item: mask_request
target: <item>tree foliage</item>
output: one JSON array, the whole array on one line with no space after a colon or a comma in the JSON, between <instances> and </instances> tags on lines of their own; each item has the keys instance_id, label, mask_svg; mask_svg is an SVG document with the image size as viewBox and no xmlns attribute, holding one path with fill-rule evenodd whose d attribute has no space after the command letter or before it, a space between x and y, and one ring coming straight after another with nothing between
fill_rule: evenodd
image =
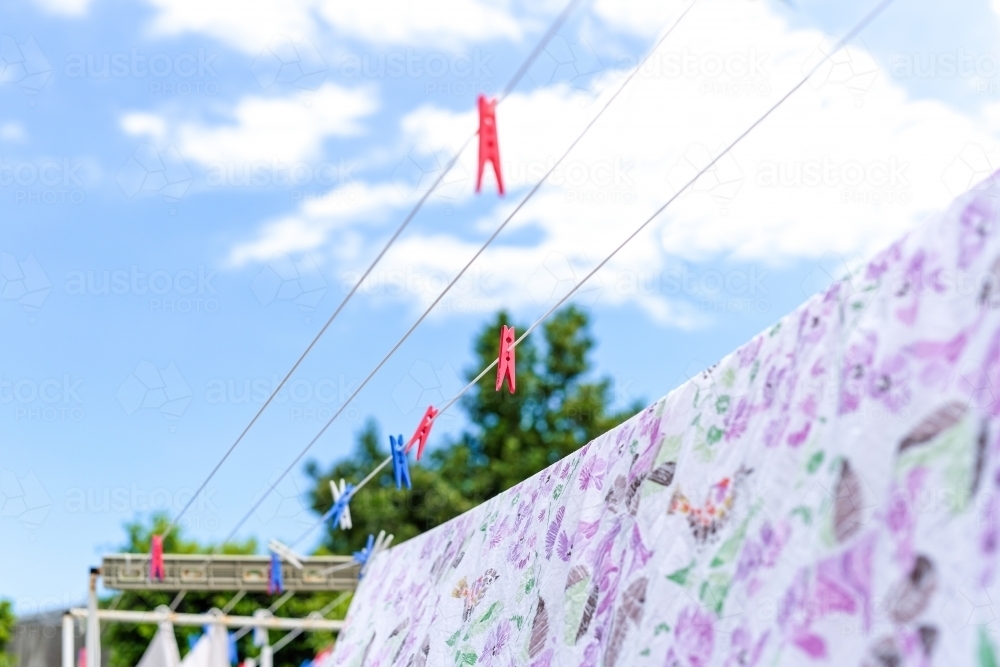
<instances>
[{"instance_id":1,"label":"tree foliage","mask_svg":"<svg viewBox=\"0 0 1000 667\"><path fill-rule=\"evenodd\" d=\"M9 646L14 637L16 620L11 603L7 600L0 600L0 667L12 667L14 664L14 656L8 654Z\"/></svg>"},{"instance_id":2,"label":"tree foliage","mask_svg":"<svg viewBox=\"0 0 1000 667\"><path fill-rule=\"evenodd\" d=\"M354 529L347 532L327 530L320 552L349 553L363 547L368 535L384 529L396 536L396 542L406 540L468 510L561 459L638 411L638 403L618 412L612 410L613 396L609 378L590 379L590 354L594 346L586 314L572 306L555 314L542 328L540 344L537 332L516 347L517 392L495 391L495 376L488 372L459 403L468 424L459 435L427 450L421 462L411 461L412 490L396 490L389 465L350 502ZM306 468L315 483L310 495L314 511L324 513L333 503L328 481L343 478L356 484L388 456L388 439L371 420L359 435L354 453L324 471L313 461ZM110 651L110 667L135 667L157 629L151 625L109 624L104 639ZM476 363L466 374L470 381L497 356L500 325L511 323L507 312L499 312L473 341ZM274 656L276 667L296 667L333 641L329 633L307 633ZM168 522L165 516L154 516L151 521L127 523L124 552L147 553L152 534L162 534ZM174 593L128 591L103 602L124 609L150 610L172 603ZM303 617L333 601L335 593L293 596L275 615ZM235 593L188 593L179 603L177 611L198 613L225 606ZM212 548L186 539L178 528L163 541L165 553L208 553ZM248 593L232 609L231 614L248 615L273 603L272 596ZM256 541L223 545L222 552L232 554L255 553ZM178 627L176 633L183 654L200 629ZM240 656L259 654L249 634L240 642ZM349 601L344 600L328 618L343 618ZM431 439L438 443L442 437L440 427ZM271 638L272 644L281 634L275 632Z\"/></svg>"},{"instance_id":3,"label":"tree foliage","mask_svg":"<svg viewBox=\"0 0 1000 667\"><path fill-rule=\"evenodd\" d=\"M520 482L562 458L638 411L642 405L632 405L621 411L614 412L612 384L609 378L589 379L590 354L594 346L587 315L573 306L558 312L542 326L542 343L534 333L516 347L517 391L511 396L505 385L500 393L495 390L495 374L488 372L460 402L469 424L459 436L427 451L421 462L410 461L413 490L396 490L390 465L350 501L354 530L345 532L328 528L324 548L335 553L345 553L361 548L368 535L383 529L395 535L399 543L464 512ZM356 483L388 456L388 439L372 421L361 431L354 454L323 472L315 462L306 468L315 481L312 500L314 511L323 512L333 504L328 481L342 478ZM500 311L473 341L476 363L466 374L469 381L497 357L500 325L512 323L508 314Z\"/></svg>"},{"instance_id":4,"label":"tree foliage","mask_svg":"<svg viewBox=\"0 0 1000 667\"><path fill-rule=\"evenodd\" d=\"M148 624L107 623L102 640L109 651L109 667L135 667L155 634L157 626ZM274 656L275 667L298 667L304 660L311 659L316 651L332 643L334 638L331 633L309 632L302 635ZM162 605L169 606L177 594L173 592L145 591L123 591L114 597L102 601L102 606L113 606L119 609L151 611ZM126 539L120 550L130 553L148 553L152 534L162 534L169 522L166 516L156 515L148 522L135 521L125 525ZM220 592L204 593L188 592L175 609L182 613L203 613L213 608L223 609L236 592ZM274 612L276 616L303 617L322 608L337 597L337 592L294 597ZM195 554L212 552L212 546L185 539L179 526L164 538L164 553ZM261 593L248 593L232 607L230 614L252 616L255 610L268 607L275 601L274 597ZM201 633L201 628L179 625L174 631L183 656ZM220 551L225 554L251 554L257 552L257 542L251 539L245 542L224 544ZM260 651L252 644L252 632L245 635L238 644L240 656L258 656ZM345 600L327 618L343 618L349 602ZM270 642L275 643L284 633L271 631Z\"/></svg>"}]
</instances>

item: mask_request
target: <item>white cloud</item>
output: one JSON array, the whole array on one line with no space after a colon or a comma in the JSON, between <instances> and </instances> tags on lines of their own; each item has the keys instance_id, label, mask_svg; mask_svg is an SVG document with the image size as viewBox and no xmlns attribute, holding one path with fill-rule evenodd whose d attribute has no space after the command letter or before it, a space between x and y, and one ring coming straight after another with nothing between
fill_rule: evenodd
<instances>
[{"instance_id":1,"label":"white cloud","mask_svg":"<svg viewBox=\"0 0 1000 667\"><path fill-rule=\"evenodd\" d=\"M518 40L522 34L518 21L508 13L502 3L484 2L480 0L451 0L432 2L413 2L409 0L377 0L373 2L341 2L334 0L327 0L319 5L319 14L343 34L356 37L375 44L394 45L420 45L433 44L437 47L455 49L465 44L497 39Z\"/></svg>"},{"instance_id":2,"label":"white cloud","mask_svg":"<svg viewBox=\"0 0 1000 667\"><path fill-rule=\"evenodd\" d=\"M354 136L362 133L364 129L360 121L377 109L378 101L372 88L347 89L328 82L314 92L302 91L288 98L244 97L233 109L225 111L230 121L222 125L193 121L171 122L159 115L138 112L125 114L120 121L122 129L131 135L149 136L160 141L168 140L176 146L183 157L206 166L249 165L256 162L293 163L322 156L322 143L325 138Z\"/></svg>"},{"instance_id":3,"label":"white cloud","mask_svg":"<svg viewBox=\"0 0 1000 667\"><path fill-rule=\"evenodd\" d=\"M270 0L146 0L158 10L150 27L154 35L175 35L187 32L205 33L249 54L259 53L277 33L311 38L317 36L317 16L342 36L357 38L379 45L420 45L433 44L441 48L453 49L471 42L495 39L519 39L522 33L519 23L509 13L504 3L486 2L474 0L441 0L432 3L401 0L377 0L370 2L344 2L340 0L286 0L278 4Z\"/></svg>"},{"instance_id":4,"label":"white cloud","mask_svg":"<svg viewBox=\"0 0 1000 667\"><path fill-rule=\"evenodd\" d=\"M296 215L285 216L268 222L259 231L254 239L237 245L230 253L229 261L232 265L240 266L250 261L266 261L276 254L286 254L303 252L324 246L331 236L339 230L343 230L351 223L361 221L368 225L383 218L391 210L402 203L397 190L390 185L370 186L359 181L341 186L322 197L305 202Z\"/></svg>"},{"instance_id":5,"label":"white cloud","mask_svg":"<svg viewBox=\"0 0 1000 667\"><path fill-rule=\"evenodd\" d=\"M13 143L23 142L27 137L27 133L23 125L16 121L9 121L0 124L0 140Z\"/></svg>"},{"instance_id":6,"label":"white cloud","mask_svg":"<svg viewBox=\"0 0 1000 667\"><path fill-rule=\"evenodd\" d=\"M34 0L43 10L49 13L57 15L76 17L86 14L90 4L91 0Z\"/></svg>"},{"instance_id":7,"label":"white cloud","mask_svg":"<svg viewBox=\"0 0 1000 667\"><path fill-rule=\"evenodd\" d=\"M770 266L836 252L846 256L871 253L949 202L971 177L946 173L969 144L989 152L995 141L983 119L970 118L937 101L914 101L857 45L826 67L614 259L600 275L604 302L637 304L659 320L682 325L698 324L699 317L669 295L642 291L641 282L675 261L714 261L729 257ZM707 0L684 23L575 150L568 162L517 216L508 229L476 264L473 289L450 300L446 308L487 310L550 303L574 278L554 278L545 264L555 252L578 278L676 192L693 174L795 84L827 40L815 30L792 30L764 3L729 3ZM417 224L393 248L382 264L426 275L451 275L477 250L483 237L470 238L469 230L492 230L573 139L601 104L585 92L558 86L510 96L497 112L501 154L510 195L474 224L458 214L453 219L460 232L426 232ZM425 106L409 114L401 124L410 142L440 149L458 146L475 127L475 114ZM292 217L312 232L298 235L300 251L328 246L345 232L343 227L322 226L304 209ZM471 196L476 160L475 145L460 161L465 181L454 188L460 203ZM413 299L426 304L444 282L425 280ZM598 86L615 88L619 73L607 73ZM364 233L366 221L357 216L348 228ZM496 197L491 174L483 197ZM541 240L512 244L518 237ZM269 241L278 248L280 233Z\"/></svg>"}]
</instances>

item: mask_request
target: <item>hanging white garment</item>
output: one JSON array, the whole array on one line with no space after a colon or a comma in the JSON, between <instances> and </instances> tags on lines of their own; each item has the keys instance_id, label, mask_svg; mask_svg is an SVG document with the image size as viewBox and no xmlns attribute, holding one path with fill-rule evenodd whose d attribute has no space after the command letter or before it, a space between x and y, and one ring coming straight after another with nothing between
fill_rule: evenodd
<instances>
[{"instance_id":1,"label":"hanging white garment","mask_svg":"<svg viewBox=\"0 0 1000 667\"><path fill-rule=\"evenodd\" d=\"M136 667L178 667L181 663L180 657L172 625L166 622L161 622L157 632Z\"/></svg>"},{"instance_id":2,"label":"hanging white garment","mask_svg":"<svg viewBox=\"0 0 1000 667\"><path fill-rule=\"evenodd\" d=\"M224 626L214 624L210 624L206 633L202 635L193 647L180 663L180 667L230 667L229 658L229 647L228 634Z\"/></svg>"}]
</instances>

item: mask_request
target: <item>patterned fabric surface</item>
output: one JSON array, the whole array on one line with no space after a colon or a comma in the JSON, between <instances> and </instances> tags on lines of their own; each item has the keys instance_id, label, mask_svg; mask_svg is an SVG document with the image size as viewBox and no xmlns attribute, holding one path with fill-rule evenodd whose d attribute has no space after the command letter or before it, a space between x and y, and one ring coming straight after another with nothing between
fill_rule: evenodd
<instances>
[{"instance_id":1,"label":"patterned fabric surface","mask_svg":"<svg viewBox=\"0 0 1000 667\"><path fill-rule=\"evenodd\" d=\"M331 663L346 666L484 665L489 667L775 665L998 665L1000 505L996 500L1000 481L1000 280L997 190L982 188L958 199L949 212L929 222L699 376L568 458L477 508L378 557L357 592Z\"/></svg>"}]
</instances>

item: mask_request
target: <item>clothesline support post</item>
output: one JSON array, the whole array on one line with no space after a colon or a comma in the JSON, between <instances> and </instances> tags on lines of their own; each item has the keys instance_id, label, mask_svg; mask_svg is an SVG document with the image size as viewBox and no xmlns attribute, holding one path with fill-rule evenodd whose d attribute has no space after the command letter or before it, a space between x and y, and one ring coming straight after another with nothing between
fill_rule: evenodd
<instances>
[{"instance_id":1,"label":"clothesline support post","mask_svg":"<svg viewBox=\"0 0 1000 667\"><path fill-rule=\"evenodd\" d=\"M61 662L62 667L74 667L74 650L75 646L74 637L74 620L71 614L65 613L62 618L62 639Z\"/></svg>"},{"instance_id":2,"label":"clothesline support post","mask_svg":"<svg viewBox=\"0 0 1000 667\"><path fill-rule=\"evenodd\" d=\"M101 667L100 625L98 614L97 581L100 574L100 568L91 568L89 581L86 635L86 653L87 667Z\"/></svg>"}]
</instances>

